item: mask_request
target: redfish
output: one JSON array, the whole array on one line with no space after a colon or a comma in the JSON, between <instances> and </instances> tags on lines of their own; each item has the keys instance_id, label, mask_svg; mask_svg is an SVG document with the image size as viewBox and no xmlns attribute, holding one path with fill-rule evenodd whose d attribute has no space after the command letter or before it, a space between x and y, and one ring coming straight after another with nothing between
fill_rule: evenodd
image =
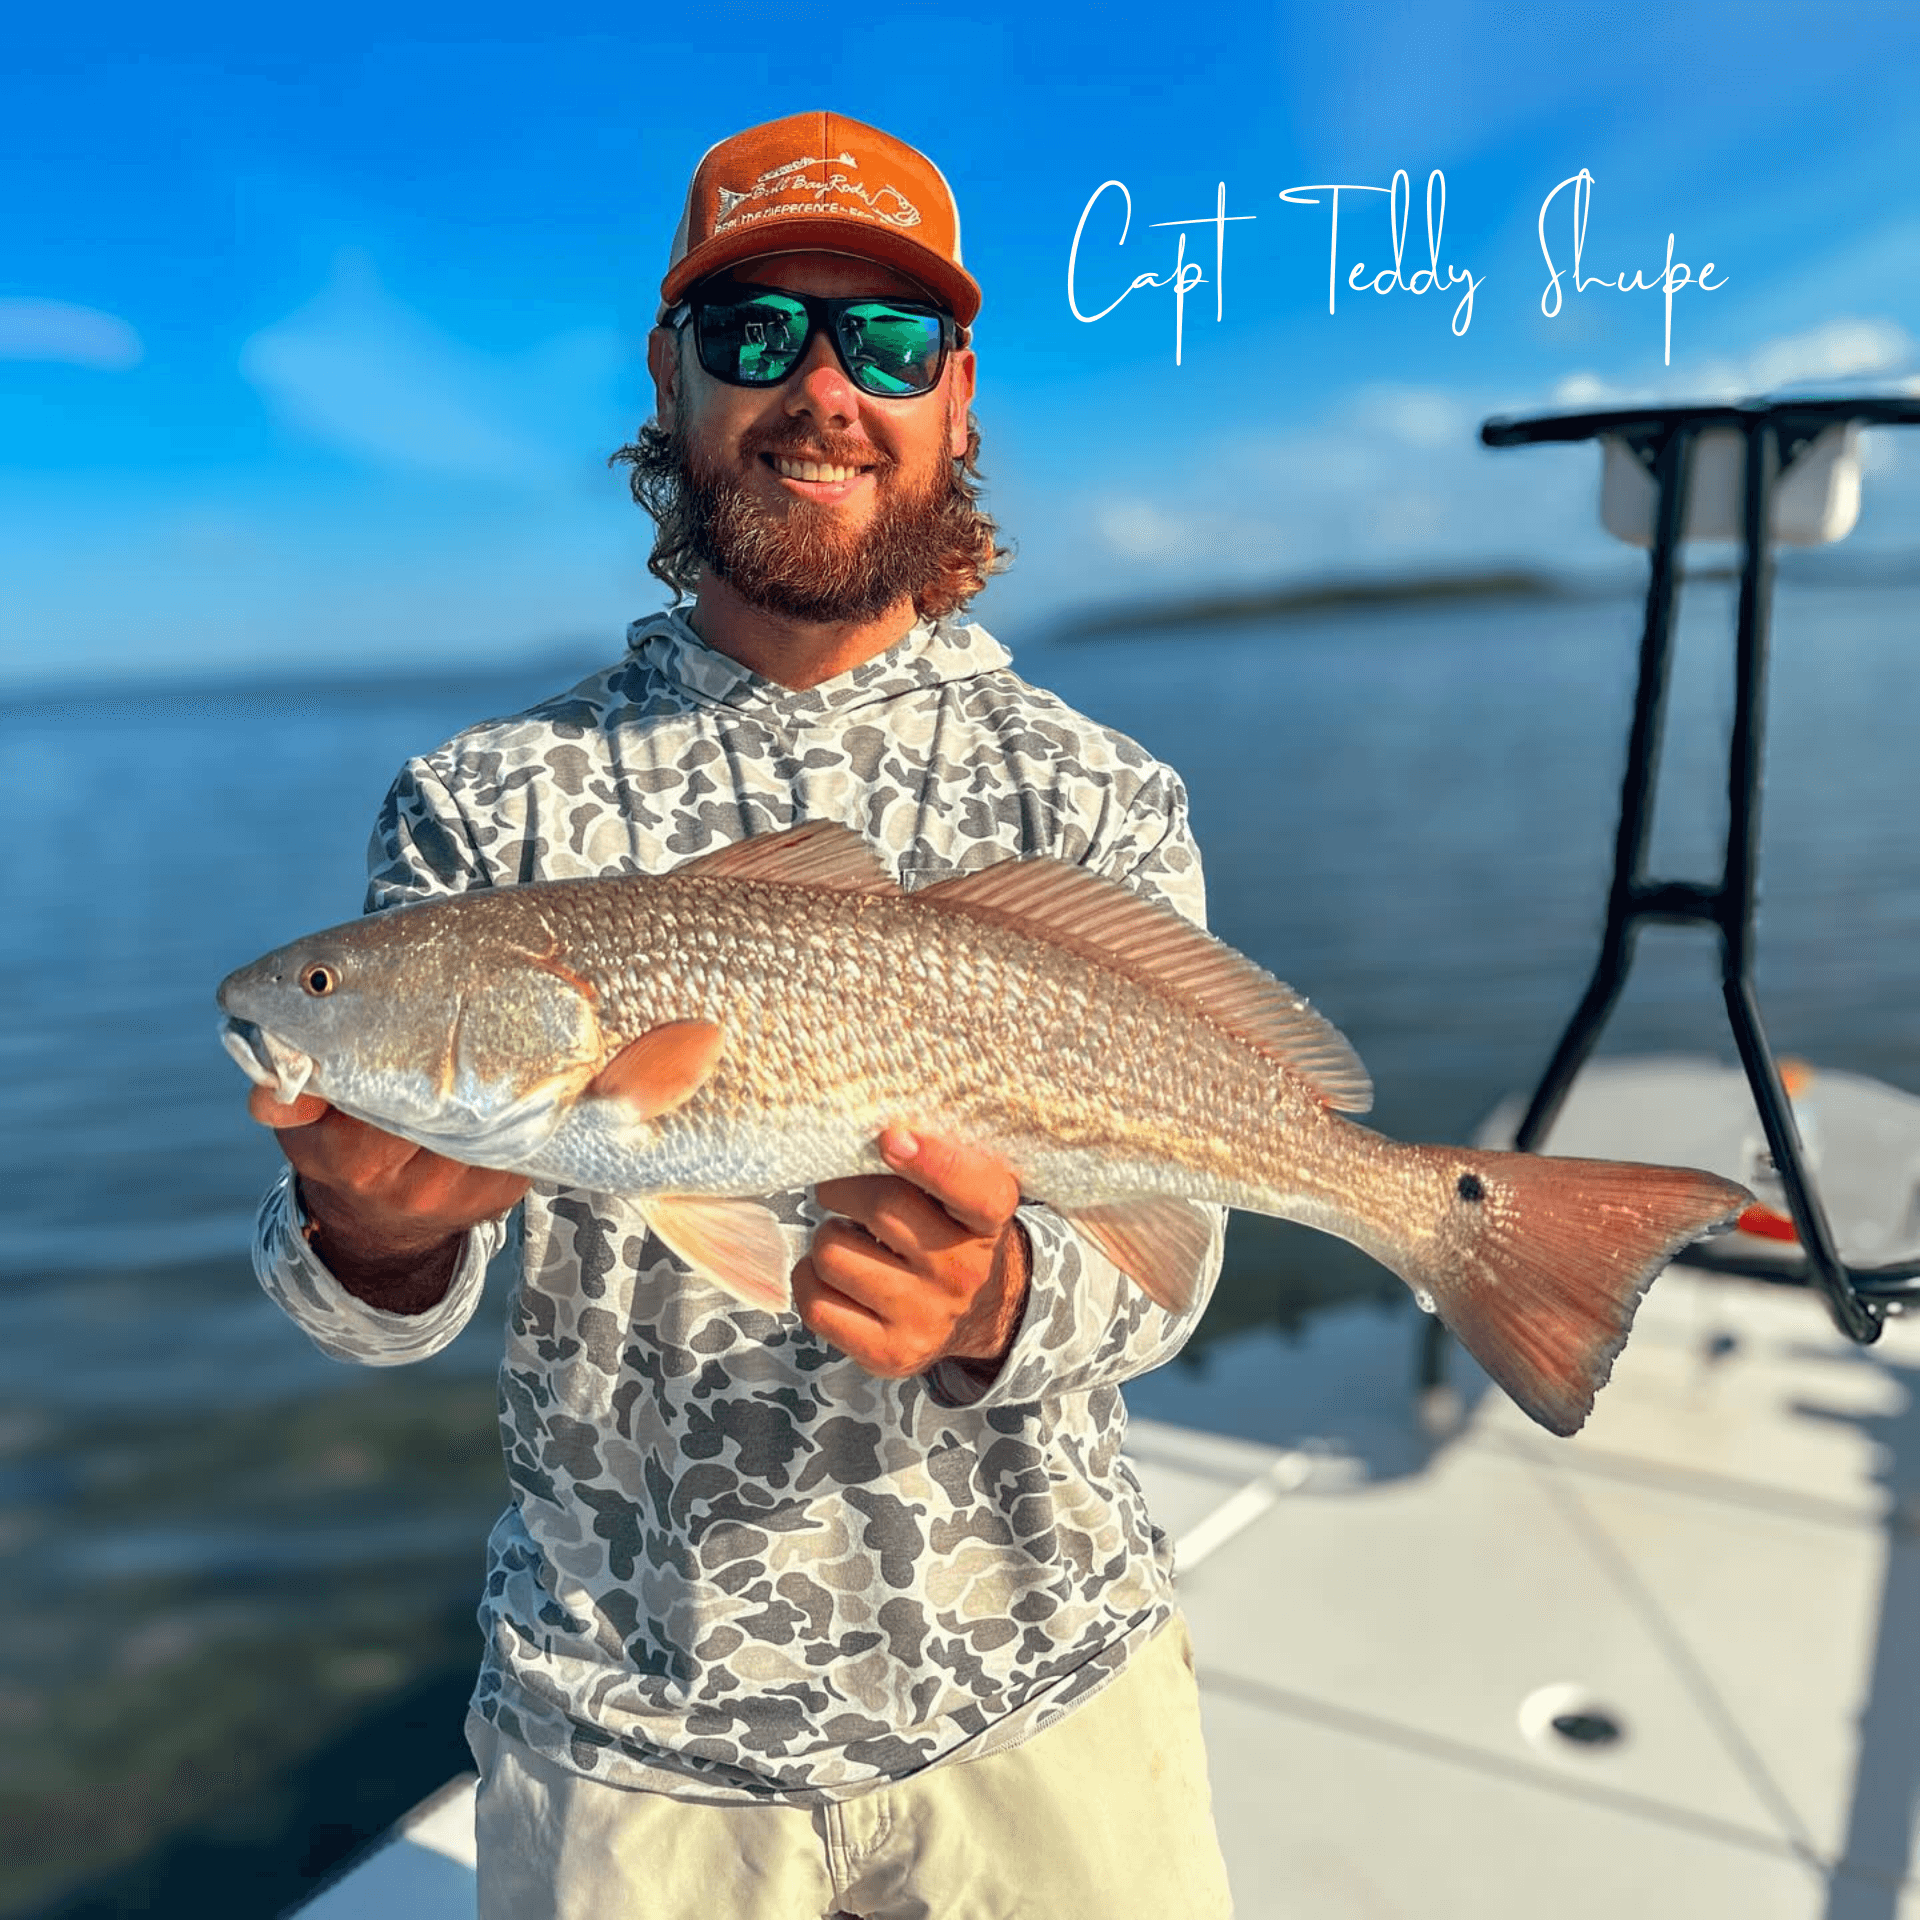
<instances>
[{"instance_id":1,"label":"redfish","mask_svg":"<svg viewBox=\"0 0 1920 1920\"><path fill-rule=\"evenodd\" d=\"M1167 1310L1190 1308L1213 1202L1307 1223L1355 1243L1397 1273L1527 1413L1557 1434L1580 1428L1655 1274L1702 1233L1727 1229L1751 1195L1709 1172L1398 1143L1345 1118L1371 1104L1371 1082L1349 1043L1292 989L1176 914L1078 866L1049 860L1009 861L906 894L849 828L819 823L739 843L663 874L534 883L399 907L294 942L231 974L219 989L225 1045L251 1077L289 1101L305 1090L376 1126L459 1161L638 1200L658 1237L700 1276L770 1311L789 1305L787 1245L762 1196L885 1167L874 1144L888 1124L982 1144L1012 1165L1025 1198L1053 1208Z\"/></svg>"}]
</instances>

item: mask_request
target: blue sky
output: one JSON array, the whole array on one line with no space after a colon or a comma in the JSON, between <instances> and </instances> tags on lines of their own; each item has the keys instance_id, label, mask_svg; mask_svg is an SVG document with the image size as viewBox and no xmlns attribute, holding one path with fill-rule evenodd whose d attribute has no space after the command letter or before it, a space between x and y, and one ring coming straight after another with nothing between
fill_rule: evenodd
<instances>
[{"instance_id":1,"label":"blue sky","mask_svg":"<svg viewBox=\"0 0 1920 1920\"><path fill-rule=\"evenodd\" d=\"M945 166L961 201L968 261L987 292L977 336L991 501L1020 554L982 611L1014 643L1074 605L1232 582L1502 560L1598 568L1615 556L1594 524L1591 450L1486 454L1473 438L1485 413L1648 393L1732 395L1794 383L1911 383L1920 372L1920 118L1911 110L1920 10L1894 3L1543 8L1465 4L985 7L683 10L655 26L635 7L334 6L324 18L282 9L48 7L15 24L0 85L6 252L0 259L0 683L114 673L331 669L592 648L663 597L644 569L648 530L604 459L650 409L642 348L689 169L707 144L752 121L826 104L911 137ZM1582 265L1588 276L1658 275L1666 254L1720 283L1675 296L1667 366L1662 294L1588 288L1545 317L1540 203L1584 167L1594 177ZM1400 168L1412 189L1403 279L1428 263L1423 204L1435 168L1446 182L1440 292L1349 292L1348 271L1391 264L1386 194L1343 195L1336 311L1327 313L1330 207L1283 203L1280 190L1326 183L1385 189ZM1102 308L1137 274L1172 270L1179 221L1232 213L1218 288L1211 226L1187 236L1208 280L1187 298L1178 367L1171 291L1145 287L1091 325L1067 306L1068 252L1086 203L1106 180L1126 183L1134 216L1124 247L1113 189L1089 213L1076 270L1082 310ZM1872 443L1860 545L1920 546L1920 445ZM1572 193L1548 214L1557 266L1571 267ZM1464 273L1476 278L1470 324L1456 331Z\"/></svg>"}]
</instances>

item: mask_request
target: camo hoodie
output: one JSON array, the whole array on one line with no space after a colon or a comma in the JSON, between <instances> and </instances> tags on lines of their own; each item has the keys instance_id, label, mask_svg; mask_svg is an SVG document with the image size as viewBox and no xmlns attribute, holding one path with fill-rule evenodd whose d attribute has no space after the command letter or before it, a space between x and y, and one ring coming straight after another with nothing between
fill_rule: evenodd
<instances>
[{"instance_id":1,"label":"camo hoodie","mask_svg":"<svg viewBox=\"0 0 1920 1920\"><path fill-rule=\"evenodd\" d=\"M476 1310L488 1261L517 1230L519 1269L500 1374L500 1426L513 1499L490 1537L477 1710L542 1756L612 1782L715 1803L829 1802L930 1766L1002 1750L1054 1722L1112 1680L1172 1611L1171 1554L1124 1459L1121 1382L1168 1360L1183 1345L1219 1271L1221 1209L1193 1311L1168 1314L1044 1207L1021 1208L1035 1259L1016 1343L991 1384L957 1362L899 1381L873 1377L787 1315L754 1310L687 1274L629 1202L539 1185L509 1220L477 1228L445 1301L417 1317L383 1313L346 1294L304 1242L289 1178L262 1205L255 1265L263 1286L329 1356L370 1365L402 1365L444 1348ZM1079 861L1202 921L1203 887L1180 780L1136 745L1013 675L1007 652L977 625L923 622L886 653L805 692L783 688L704 646L678 608L635 623L622 661L524 714L479 725L401 770L370 844L369 910L480 886L669 868L726 843L822 818L862 831L909 888L1016 855ZM806 1193L772 1198L798 1258L822 1214Z\"/></svg>"}]
</instances>

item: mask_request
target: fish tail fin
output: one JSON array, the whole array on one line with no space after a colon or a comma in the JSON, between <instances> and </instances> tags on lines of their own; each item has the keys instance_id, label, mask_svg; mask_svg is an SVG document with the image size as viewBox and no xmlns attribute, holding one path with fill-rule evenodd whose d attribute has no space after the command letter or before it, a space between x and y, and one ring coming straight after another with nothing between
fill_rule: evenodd
<instances>
[{"instance_id":1,"label":"fish tail fin","mask_svg":"<svg viewBox=\"0 0 1920 1920\"><path fill-rule=\"evenodd\" d=\"M1461 1343L1523 1410L1554 1433L1568 1436L1581 1427L1626 1340L1637 1306L1655 1276L1693 1240L1730 1227L1751 1196L1733 1182L1693 1169L1423 1146L1414 1149L1444 1180L1444 1212L1438 1228L1386 1251L1388 1263L1432 1306Z\"/></svg>"}]
</instances>

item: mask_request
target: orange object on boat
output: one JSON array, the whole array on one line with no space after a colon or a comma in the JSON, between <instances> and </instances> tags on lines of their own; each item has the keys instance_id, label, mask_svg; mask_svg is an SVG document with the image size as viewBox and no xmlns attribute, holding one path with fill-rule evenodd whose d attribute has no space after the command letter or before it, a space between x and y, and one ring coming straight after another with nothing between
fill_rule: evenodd
<instances>
[{"instance_id":1,"label":"orange object on boat","mask_svg":"<svg viewBox=\"0 0 1920 1920\"><path fill-rule=\"evenodd\" d=\"M1790 1217L1757 1202L1748 1206L1739 1214L1736 1224L1739 1231L1759 1237L1788 1242L1797 1240L1797 1231Z\"/></svg>"}]
</instances>

